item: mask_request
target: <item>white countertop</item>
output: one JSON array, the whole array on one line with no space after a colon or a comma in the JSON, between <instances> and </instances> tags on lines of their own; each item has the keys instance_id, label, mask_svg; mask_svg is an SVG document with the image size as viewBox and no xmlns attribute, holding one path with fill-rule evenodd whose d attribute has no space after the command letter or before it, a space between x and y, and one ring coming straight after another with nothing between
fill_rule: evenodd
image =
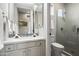
<instances>
[{"instance_id":1,"label":"white countertop","mask_svg":"<svg viewBox=\"0 0 79 59\"><path fill-rule=\"evenodd\" d=\"M23 42L35 41L40 40L45 40L45 38L40 36L36 36L38 37L26 37L14 38L8 38L8 40L3 42L5 43L4 44L16 43Z\"/></svg>"}]
</instances>

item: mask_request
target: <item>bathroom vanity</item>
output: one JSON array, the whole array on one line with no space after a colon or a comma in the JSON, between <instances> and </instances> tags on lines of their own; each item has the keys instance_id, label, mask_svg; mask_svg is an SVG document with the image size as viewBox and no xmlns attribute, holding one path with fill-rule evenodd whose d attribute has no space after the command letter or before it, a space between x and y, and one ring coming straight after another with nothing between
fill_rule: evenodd
<instances>
[{"instance_id":1,"label":"bathroom vanity","mask_svg":"<svg viewBox=\"0 0 79 59\"><path fill-rule=\"evenodd\" d=\"M5 22L3 27L2 25L2 29L0 31L2 34L2 30L3 32L3 33L1 37L0 38L3 36L3 40L2 38L3 42L2 45L5 46L1 49L0 50L0 56L45 56L46 53L44 52L46 52L45 49L46 51L45 44L46 46L45 41L46 41L43 35L43 30L44 32L43 27L43 6L42 2L41 4L37 3L39 4L30 4L14 3L9 4L11 3L9 3L7 7L8 8L7 11L8 9L7 15L3 15L5 16ZM15 36L19 35L18 36L18 37ZM33 37L34 36L36 37ZM4 31L3 30L4 29Z\"/></svg>"},{"instance_id":2,"label":"bathroom vanity","mask_svg":"<svg viewBox=\"0 0 79 59\"><path fill-rule=\"evenodd\" d=\"M7 42L6 40L4 43L4 47L1 51L0 49L0 56L45 56L45 38L41 37L23 37L21 38L16 38L18 39L14 38L9 38Z\"/></svg>"}]
</instances>

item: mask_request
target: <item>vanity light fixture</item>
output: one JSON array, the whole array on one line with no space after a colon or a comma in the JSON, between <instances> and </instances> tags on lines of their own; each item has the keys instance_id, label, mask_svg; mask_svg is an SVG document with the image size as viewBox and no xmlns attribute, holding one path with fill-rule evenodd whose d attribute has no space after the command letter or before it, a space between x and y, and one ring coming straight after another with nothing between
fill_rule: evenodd
<instances>
[{"instance_id":1,"label":"vanity light fixture","mask_svg":"<svg viewBox=\"0 0 79 59\"><path fill-rule=\"evenodd\" d=\"M36 10L38 6L36 5L34 5L34 10Z\"/></svg>"}]
</instances>

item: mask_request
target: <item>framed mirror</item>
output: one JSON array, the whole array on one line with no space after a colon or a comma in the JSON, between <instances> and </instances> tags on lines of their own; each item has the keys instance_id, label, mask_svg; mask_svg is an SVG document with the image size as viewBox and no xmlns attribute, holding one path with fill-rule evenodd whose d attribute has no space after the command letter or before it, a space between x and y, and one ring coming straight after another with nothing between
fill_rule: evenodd
<instances>
[{"instance_id":1,"label":"framed mirror","mask_svg":"<svg viewBox=\"0 0 79 59\"><path fill-rule=\"evenodd\" d=\"M28 3L12 3L8 6L10 6L9 9L10 10L9 13L9 20L10 18L9 27L9 37L13 37L15 34L19 34L21 36L30 36L34 34L35 33L39 34L40 29L39 31L39 29L43 27L43 4L41 3L32 3L34 4Z\"/></svg>"}]
</instances>

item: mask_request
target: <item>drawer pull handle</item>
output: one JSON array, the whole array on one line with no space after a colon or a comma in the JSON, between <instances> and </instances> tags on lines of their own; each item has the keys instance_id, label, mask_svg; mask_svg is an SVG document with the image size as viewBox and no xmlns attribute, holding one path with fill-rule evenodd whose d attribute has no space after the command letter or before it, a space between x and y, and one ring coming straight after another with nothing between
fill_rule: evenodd
<instances>
[{"instance_id":1,"label":"drawer pull handle","mask_svg":"<svg viewBox=\"0 0 79 59\"><path fill-rule=\"evenodd\" d=\"M41 43L40 44L41 46Z\"/></svg>"},{"instance_id":2,"label":"drawer pull handle","mask_svg":"<svg viewBox=\"0 0 79 59\"><path fill-rule=\"evenodd\" d=\"M10 49L12 48L7 48Z\"/></svg>"}]
</instances>

